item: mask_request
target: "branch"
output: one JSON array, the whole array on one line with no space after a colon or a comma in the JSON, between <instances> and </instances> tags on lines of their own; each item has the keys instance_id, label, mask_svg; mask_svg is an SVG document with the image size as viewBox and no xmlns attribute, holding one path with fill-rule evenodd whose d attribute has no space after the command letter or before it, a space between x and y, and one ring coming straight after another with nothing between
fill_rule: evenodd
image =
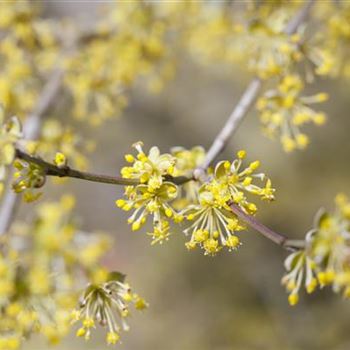
<instances>
[{"instance_id":1,"label":"branch","mask_svg":"<svg viewBox=\"0 0 350 350\"><path fill-rule=\"evenodd\" d=\"M127 179L122 177L105 175L97 174L73 169L68 166L63 167L59 167L40 158L28 154L17 148L16 151L16 157L25 161L39 165L44 171L46 175L50 176L65 177L75 178L88 181L109 184L117 185L134 186L140 184L139 180L135 179ZM175 184L180 185L192 180L191 177L182 176L176 177L166 176L164 180L171 182Z\"/></svg>"},{"instance_id":2,"label":"branch","mask_svg":"<svg viewBox=\"0 0 350 350\"><path fill-rule=\"evenodd\" d=\"M140 184L140 182L136 179L126 179L122 177L97 174L73 169L67 166L63 167L59 167L40 158L30 155L23 151L17 148L16 151L16 158L21 159L27 162L36 164L41 167L47 176L68 177L94 182L117 185L132 186ZM296 250L304 247L304 241L290 240L285 236L276 232L262 224L252 216L245 213L239 206L232 202L228 203L228 204L233 212L239 218L264 236L280 246L288 250ZM167 176L165 179L175 184L180 185L195 179L185 176L173 177Z\"/></svg>"},{"instance_id":3,"label":"branch","mask_svg":"<svg viewBox=\"0 0 350 350\"><path fill-rule=\"evenodd\" d=\"M230 138L238 128L243 119L247 114L249 110L256 100L261 90L263 83L262 79L255 76L246 89L223 127L215 139L207 153L206 157L202 165L194 171L194 177L198 179L203 177L205 171L215 159L225 148ZM309 0L291 20L287 25L284 31L286 35L292 35L306 19L315 1L316 0Z\"/></svg>"},{"instance_id":4,"label":"branch","mask_svg":"<svg viewBox=\"0 0 350 350\"><path fill-rule=\"evenodd\" d=\"M285 236L272 230L261 223L256 219L252 216L245 213L239 206L232 202L229 202L228 204L234 214L243 221L263 235L263 236L267 238L278 245L288 250L294 250L299 249L304 247L304 241L294 240L289 239Z\"/></svg>"}]
</instances>

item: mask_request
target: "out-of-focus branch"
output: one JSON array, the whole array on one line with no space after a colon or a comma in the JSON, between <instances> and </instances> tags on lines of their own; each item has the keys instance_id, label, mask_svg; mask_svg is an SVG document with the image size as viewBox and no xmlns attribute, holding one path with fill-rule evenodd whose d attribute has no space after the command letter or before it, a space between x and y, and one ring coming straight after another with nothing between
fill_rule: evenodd
<instances>
[{"instance_id":1,"label":"out-of-focus branch","mask_svg":"<svg viewBox=\"0 0 350 350\"><path fill-rule=\"evenodd\" d=\"M43 89L41 94L38 98L38 102L34 110L27 118L23 127L23 132L27 140L28 139L35 139L38 137L40 130L41 120L43 116L51 106L51 104L58 93L60 89L63 76L63 70L59 69L55 69L52 73ZM9 228L14 217L20 201L20 196L14 193L11 188L11 181L9 181L5 195L2 201L2 204L0 208L0 235L5 233Z\"/></svg>"},{"instance_id":2,"label":"out-of-focus branch","mask_svg":"<svg viewBox=\"0 0 350 350\"><path fill-rule=\"evenodd\" d=\"M204 174L204 172L221 152L224 150L230 138L238 128L243 119L247 114L257 98L261 90L263 83L262 79L255 77L249 84L221 130L216 137L209 150L203 163L195 170L194 175L195 178L201 178ZM306 19L315 1L316 0L309 0L289 22L286 27L284 32L288 35L292 35Z\"/></svg>"}]
</instances>

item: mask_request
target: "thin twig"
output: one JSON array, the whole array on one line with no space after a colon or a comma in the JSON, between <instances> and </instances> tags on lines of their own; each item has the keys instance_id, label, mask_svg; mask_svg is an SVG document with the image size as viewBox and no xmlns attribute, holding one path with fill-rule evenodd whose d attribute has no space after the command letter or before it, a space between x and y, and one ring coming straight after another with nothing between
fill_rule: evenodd
<instances>
[{"instance_id":1,"label":"thin twig","mask_svg":"<svg viewBox=\"0 0 350 350\"><path fill-rule=\"evenodd\" d=\"M118 176L113 176L97 174L73 169L68 166L63 167L59 167L40 158L35 156L30 155L23 151L17 148L16 151L16 157L25 161L39 165L43 170L46 175L51 176L64 177L77 178L83 180L101 183L118 185L133 186L140 184L140 181L136 179L128 179ZM184 176L174 177L170 176L166 176L164 180L171 182L175 184L180 185L192 180L192 178Z\"/></svg>"},{"instance_id":2,"label":"thin twig","mask_svg":"<svg viewBox=\"0 0 350 350\"><path fill-rule=\"evenodd\" d=\"M262 88L263 83L262 79L255 77L249 84L221 130L216 137L208 151L204 161L194 172L194 176L196 179L203 177L205 171L215 159L225 148L230 138L238 128L243 119L248 114L249 110L256 100ZM298 28L306 19L315 1L316 0L309 0L289 22L284 30L285 34L290 35L294 34Z\"/></svg>"},{"instance_id":3,"label":"thin twig","mask_svg":"<svg viewBox=\"0 0 350 350\"><path fill-rule=\"evenodd\" d=\"M286 236L276 232L264 225L252 216L245 213L236 203L230 202L228 204L233 212L239 218L267 238L278 245L288 250L292 250L299 249L304 247L304 241L294 240L289 240Z\"/></svg>"}]
</instances>

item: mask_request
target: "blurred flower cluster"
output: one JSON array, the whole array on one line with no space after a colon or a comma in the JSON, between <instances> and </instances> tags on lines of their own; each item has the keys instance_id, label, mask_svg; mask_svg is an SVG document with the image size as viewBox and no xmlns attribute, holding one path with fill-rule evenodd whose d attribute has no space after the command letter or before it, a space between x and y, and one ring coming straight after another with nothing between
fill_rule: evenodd
<instances>
[{"instance_id":1,"label":"blurred flower cluster","mask_svg":"<svg viewBox=\"0 0 350 350\"><path fill-rule=\"evenodd\" d=\"M0 349L17 349L23 340L33 333L39 333L46 337L50 343L56 343L69 332L72 319L72 313L78 301L80 293L86 283L91 282L84 293L88 301L84 308L80 306L74 314L84 315L87 306L88 318L91 311L91 318L94 312L102 315L109 314L112 302L104 298L106 305L99 305L99 300L93 307L89 291L93 288L106 290L106 296L112 299L112 293L107 292L107 286L115 286L115 291L127 285L120 282L101 265L100 260L110 246L111 242L107 236L99 234L87 234L79 231L71 214L74 207L74 197L67 195L63 195L59 202L46 202L38 206L35 220L29 226L22 222L16 223L10 233L2 237L2 249L0 257L0 320ZM137 294L129 294L138 309L143 309L147 305ZM127 295L122 294L123 298L127 299ZM117 305L123 305L118 300Z\"/></svg>"},{"instance_id":2,"label":"blurred flower cluster","mask_svg":"<svg viewBox=\"0 0 350 350\"><path fill-rule=\"evenodd\" d=\"M285 261L285 265L287 272L282 281L289 292L289 301L292 306L298 302L300 289L303 285L308 293L312 293L317 287L323 288L324 286L331 285L334 292L341 292L345 298L350 298L350 200L343 194L338 194L335 199L336 207L332 214L322 210L317 214L315 221L314 228L307 233L305 240L305 248L297 251L289 255Z\"/></svg>"},{"instance_id":3,"label":"blurred flower cluster","mask_svg":"<svg viewBox=\"0 0 350 350\"><path fill-rule=\"evenodd\" d=\"M78 309L75 309L72 313L73 322L81 321L82 327L77 330L77 336L82 337L88 340L90 337L91 329L95 327L95 321L103 326L107 326L108 330L106 337L106 343L114 345L120 340L120 330L128 331L129 327L126 320L130 313L130 304L133 304L136 310L142 310L146 308L147 304L143 298L133 292L128 284L124 282L125 276L116 272L112 272L104 282L100 284L90 284L84 292Z\"/></svg>"},{"instance_id":4,"label":"blurred flower cluster","mask_svg":"<svg viewBox=\"0 0 350 350\"><path fill-rule=\"evenodd\" d=\"M300 132L300 127L308 123L313 123L317 125L322 125L327 121L324 113L314 111L310 105L325 101L328 97L326 93L321 93L311 96L299 96L302 90L304 85L298 75L287 75L282 77L276 89L268 90L257 102L257 108L260 113L260 118L263 125L263 130L267 136L272 137L279 136L281 142L284 150L288 152L292 151L297 148L302 150L308 145L309 141L308 136Z\"/></svg>"},{"instance_id":5,"label":"blurred flower cluster","mask_svg":"<svg viewBox=\"0 0 350 350\"><path fill-rule=\"evenodd\" d=\"M74 101L74 115L80 119L87 119L94 124L100 124L103 120L120 114L127 103L126 90L140 78L147 77L150 90L159 91L163 85L163 80L172 77L174 68L172 62L166 37L167 27L164 18L157 15L157 5L140 1L122 3L115 3L109 8L100 24L96 27L96 32L90 34L90 38L83 50L67 59L66 66L67 71L65 79L67 88L71 91Z\"/></svg>"},{"instance_id":6,"label":"blurred flower cluster","mask_svg":"<svg viewBox=\"0 0 350 350\"><path fill-rule=\"evenodd\" d=\"M55 26L53 22L47 19L44 19L39 16L40 12L37 5L27 0L1 2L0 27L1 38L0 45L0 101L4 108L6 113L15 114L22 118L26 114L31 112L38 96L42 83L43 78L56 62L57 52L57 39L55 33Z\"/></svg>"},{"instance_id":7,"label":"blurred flower cluster","mask_svg":"<svg viewBox=\"0 0 350 350\"><path fill-rule=\"evenodd\" d=\"M204 157L204 150L200 147L195 147L190 150L179 148L173 149L172 154L160 154L158 147L152 147L148 155L144 153L140 142L135 146L138 151L137 158L129 154L125 156L126 160L134 164L130 167L124 167L121 172L123 178L139 180L140 184L126 187L125 192L126 199L120 199L116 201L117 206L127 211L134 209L134 211L127 221L132 224L132 230L138 230L145 224L148 216L153 215L152 243L161 243L169 237L170 219L175 223L180 223L185 219L191 222L190 226L184 230L185 234L191 233L191 239L186 245L188 249L194 249L197 245L204 249L205 254L214 255L225 246L230 250L238 247L240 243L234 232L246 229L229 207L230 202L237 204L244 212L254 215L257 209L256 205L248 200L246 193L257 196L264 200L274 200L274 191L271 182L263 173L256 173L257 168L261 165L259 161L251 162L247 168L242 168L242 162L246 155L245 151L240 151L236 154L238 158L231 163L227 161L222 161L217 164L213 173L209 168L205 181L201 183L192 179L192 174ZM175 183L173 175L186 177L185 187L182 191ZM255 184L255 179L264 183L262 187Z\"/></svg>"}]
</instances>

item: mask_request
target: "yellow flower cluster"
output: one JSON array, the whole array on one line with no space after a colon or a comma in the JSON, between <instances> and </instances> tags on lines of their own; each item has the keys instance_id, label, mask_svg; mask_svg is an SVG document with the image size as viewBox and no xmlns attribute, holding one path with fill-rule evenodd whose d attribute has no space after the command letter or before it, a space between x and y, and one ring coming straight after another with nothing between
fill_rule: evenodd
<instances>
[{"instance_id":1,"label":"yellow flower cluster","mask_svg":"<svg viewBox=\"0 0 350 350\"><path fill-rule=\"evenodd\" d=\"M15 144L22 136L21 130L21 126L18 119L14 117L6 121L3 112L3 110L0 106L0 198L4 188L3 181L5 180L6 172L6 167L10 165L14 161L15 155Z\"/></svg>"},{"instance_id":2,"label":"yellow flower cluster","mask_svg":"<svg viewBox=\"0 0 350 350\"><path fill-rule=\"evenodd\" d=\"M333 213L328 213L323 211L319 212L316 218L315 227L306 235L305 244L305 249L295 252L288 256L285 262L287 273L283 278L282 282L290 293L289 298L289 304L294 305L299 301L299 291L303 283L308 293L312 293L318 285L321 288L327 285L332 285L334 291L338 292L342 291L344 297L350 298L350 266L349 262L350 232L350 202L345 195L340 194L335 198L336 208Z\"/></svg>"},{"instance_id":3,"label":"yellow flower cluster","mask_svg":"<svg viewBox=\"0 0 350 350\"><path fill-rule=\"evenodd\" d=\"M106 14L89 42L76 54L67 60L66 65L67 72L65 79L67 88L71 91L74 101L74 115L80 119L87 119L95 125L110 117L119 115L127 103L126 90L141 77L147 77L153 90L158 90L162 88L162 81L172 76L173 72L173 66L170 59L165 37L166 31L165 21L156 14L157 5L147 4L141 1L113 4Z\"/></svg>"},{"instance_id":4,"label":"yellow flower cluster","mask_svg":"<svg viewBox=\"0 0 350 350\"><path fill-rule=\"evenodd\" d=\"M42 85L42 74L49 70L56 59L57 53L57 47L55 38L53 33L52 24L49 20L40 18L38 16L37 6L26 0L15 0L11 1L2 2L0 6L0 29L2 36L0 43L0 103L2 103L6 111L12 114L15 113L21 117L31 111L38 95L38 91Z\"/></svg>"},{"instance_id":5,"label":"yellow flower cluster","mask_svg":"<svg viewBox=\"0 0 350 350\"><path fill-rule=\"evenodd\" d=\"M14 180L12 184L12 189L17 193L24 193L23 197L24 201L29 203L34 201L41 197L42 193L36 190L43 187L46 181L46 175L41 167L39 165L16 159L13 164L16 171L13 176Z\"/></svg>"},{"instance_id":6,"label":"yellow flower cluster","mask_svg":"<svg viewBox=\"0 0 350 350\"><path fill-rule=\"evenodd\" d=\"M222 247L226 247L230 250L237 248L240 244L239 238L235 236L235 232L244 230L245 226L239 222L238 217L230 210L229 203L236 203L243 211L250 214L254 214L257 209L256 205L248 200L245 193L249 193L258 196L264 200L274 200L274 190L271 185L271 181L262 173L255 173L260 164L258 161L252 162L247 168L242 168L242 161L246 155L245 151L240 151L236 154L238 158L231 163L228 161L223 161L218 163L211 179L202 185L199 191L198 198L199 204L186 207L182 213L187 220L192 222L191 226L184 231L186 234L191 233L191 239L186 245L188 249L194 249L197 245L204 249L205 254L214 255L222 249ZM253 183L255 179L262 181L266 180L263 188Z\"/></svg>"},{"instance_id":7,"label":"yellow flower cluster","mask_svg":"<svg viewBox=\"0 0 350 350\"><path fill-rule=\"evenodd\" d=\"M294 63L298 62L302 57L299 49L300 37L299 33L288 37L284 32L286 24L295 10L293 4L280 7L264 3L259 7L250 9L246 11L231 9L232 13L224 6L207 7L198 5L195 18L189 26L188 32L188 45L195 58L210 64L224 63L228 66L239 63L263 79L282 74Z\"/></svg>"},{"instance_id":8,"label":"yellow flower cluster","mask_svg":"<svg viewBox=\"0 0 350 350\"><path fill-rule=\"evenodd\" d=\"M69 332L72 311L78 300L77 290L89 280L93 283L100 283L105 280L108 273L98 262L109 246L107 238L91 234L87 235L78 231L71 218L71 212L74 206L74 198L70 196L63 196L59 202L48 202L39 206L37 210L37 216L32 225L18 223L14 225L10 235L4 236L4 248L0 256L0 350L17 349L25 338L34 333L40 333L53 345Z\"/></svg>"},{"instance_id":9,"label":"yellow flower cluster","mask_svg":"<svg viewBox=\"0 0 350 350\"><path fill-rule=\"evenodd\" d=\"M142 310L147 307L147 303L138 295L132 292L129 284L124 282L124 275L117 272L112 272L104 283L95 285L91 284L86 288L82 297L79 307L73 311L71 316L73 323L81 320L81 327L77 330L76 335L90 340L91 329L96 327L96 323L107 327L108 331L106 337L106 343L114 345L120 340L120 334L121 330L128 331L129 327L126 320L130 313L130 306L132 303L136 310Z\"/></svg>"},{"instance_id":10,"label":"yellow flower cluster","mask_svg":"<svg viewBox=\"0 0 350 350\"><path fill-rule=\"evenodd\" d=\"M309 137L300 131L300 127L307 123L313 123L317 125L321 125L325 123L326 118L324 114L313 110L311 105L325 101L328 97L326 93L321 93L311 96L301 96L304 85L300 77L296 75L286 75L281 79L277 89L269 90L257 101L257 108L260 114L260 119L263 125L263 129L266 135L270 137L278 136L282 144L284 151L289 152L298 149L304 149L309 143Z\"/></svg>"},{"instance_id":11,"label":"yellow flower cluster","mask_svg":"<svg viewBox=\"0 0 350 350\"><path fill-rule=\"evenodd\" d=\"M138 180L142 184L135 186L127 186L125 190L126 200L120 199L116 201L117 206L127 211L134 209L133 214L128 218L128 223L132 224L132 230L139 230L146 222L149 215L153 215L153 232L149 233L152 237L152 244L160 243L168 239L170 226L168 220L173 219L180 222L182 219L168 203L177 198L178 190L177 186L172 183L165 181L164 177L173 174L176 160L171 154L160 154L158 147L152 147L147 156L144 152L140 141L134 145L138 153L136 157L128 153L124 158L133 165L122 168L121 173L124 178Z\"/></svg>"},{"instance_id":12,"label":"yellow flower cluster","mask_svg":"<svg viewBox=\"0 0 350 350\"><path fill-rule=\"evenodd\" d=\"M238 247L240 243L234 232L243 230L245 228L228 206L230 202L237 204L245 213L254 214L257 209L255 204L248 201L246 193L257 196L264 200L274 200L274 190L269 179L264 174L255 172L261 163L257 161L253 162L246 168L242 168L242 162L246 155L245 151L238 151L238 159L232 162L224 161L218 163L213 174L207 173L207 179L202 183L190 179L193 172L203 161L205 153L202 147L194 147L190 151L180 147L172 149L172 154L160 154L158 147L152 147L147 157L143 151L140 142L136 146L138 152L137 158L129 154L125 158L134 165L122 169L123 178L139 180L143 184L132 186L127 186L125 192L127 199L120 199L116 201L117 206L127 211L134 209L133 213L128 220L134 230L140 229L146 222L149 215L153 215L153 232L149 234L154 238L152 244L163 241L168 239L170 226L169 221L176 223L182 222L184 218L194 223L183 232L191 234L191 240L185 245L190 249L194 249L197 245L204 249L205 254L215 255L225 246L230 250ZM182 184L183 190L172 182L172 175L188 177L189 181ZM260 187L255 184L255 180L264 181L264 186Z\"/></svg>"}]
</instances>

